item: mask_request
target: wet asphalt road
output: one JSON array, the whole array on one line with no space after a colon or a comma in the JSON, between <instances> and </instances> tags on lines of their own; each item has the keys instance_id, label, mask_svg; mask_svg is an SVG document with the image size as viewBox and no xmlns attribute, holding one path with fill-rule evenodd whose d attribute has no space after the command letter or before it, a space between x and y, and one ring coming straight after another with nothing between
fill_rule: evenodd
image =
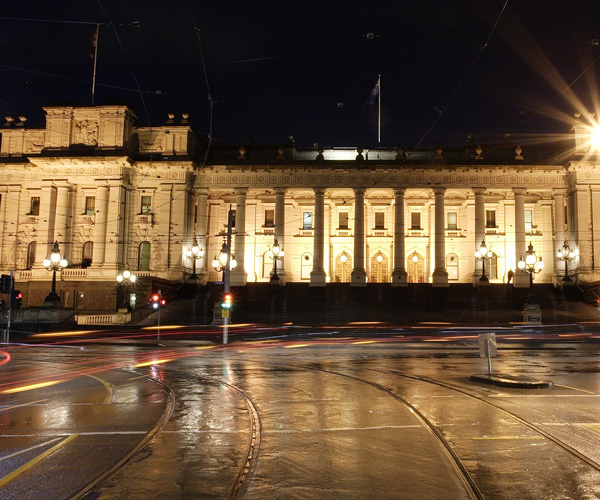
<instances>
[{"instance_id":1,"label":"wet asphalt road","mask_svg":"<svg viewBox=\"0 0 600 500\"><path fill-rule=\"evenodd\" d=\"M474 341L402 343L353 339L336 343L318 340L280 343L276 340L242 342L223 348L183 341L168 341L166 347L107 345L8 348L13 358L0 369L4 382L0 396L0 498L67 498L91 484L86 498L113 499L239 498L256 499L416 498L433 499L487 498L492 499L600 499L600 356L597 343L523 344L500 345L500 356L493 361L494 371L551 380L554 388L533 390L494 387L468 381L468 376L487 369ZM57 449L12 478L8 475L57 445ZM98 481L102 474L131 454L131 459L106 480ZM7 393L9 389L58 380L54 385Z\"/></svg>"}]
</instances>

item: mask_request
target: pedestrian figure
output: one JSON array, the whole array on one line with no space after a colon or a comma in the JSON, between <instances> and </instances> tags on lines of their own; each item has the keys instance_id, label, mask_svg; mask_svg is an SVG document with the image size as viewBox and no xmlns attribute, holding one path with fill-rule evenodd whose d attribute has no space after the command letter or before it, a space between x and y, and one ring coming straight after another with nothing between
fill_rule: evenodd
<instances>
[{"instance_id":1,"label":"pedestrian figure","mask_svg":"<svg viewBox=\"0 0 600 500\"><path fill-rule=\"evenodd\" d=\"M510 269L507 274L507 283L510 283L514 275L514 272Z\"/></svg>"}]
</instances>

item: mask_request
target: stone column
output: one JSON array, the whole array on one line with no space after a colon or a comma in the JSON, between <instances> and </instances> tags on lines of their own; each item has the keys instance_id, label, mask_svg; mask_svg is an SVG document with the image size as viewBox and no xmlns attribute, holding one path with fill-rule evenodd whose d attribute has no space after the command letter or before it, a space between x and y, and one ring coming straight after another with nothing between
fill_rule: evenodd
<instances>
[{"instance_id":1,"label":"stone column","mask_svg":"<svg viewBox=\"0 0 600 500\"><path fill-rule=\"evenodd\" d=\"M518 263L524 255L526 251L525 218L524 202L525 188L513 188L515 203L515 254L516 262ZM527 272L515 271L514 280L514 287L529 287L529 275Z\"/></svg>"},{"instance_id":2,"label":"stone column","mask_svg":"<svg viewBox=\"0 0 600 500\"><path fill-rule=\"evenodd\" d=\"M592 234L591 227L593 226L592 209L592 204L590 186L577 184L573 192L573 211L574 227L570 229L571 234L575 235L577 248L579 249L579 258L573 262L578 262L578 277L584 281L592 281L593 261L593 255Z\"/></svg>"},{"instance_id":3,"label":"stone column","mask_svg":"<svg viewBox=\"0 0 600 500\"><path fill-rule=\"evenodd\" d=\"M60 245L61 253L70 263L72 254L71 243L71 227L73 219L70 215L70 205L69 200L70 188L67 186L58 186L57 191L56 216L55 232L56 236L55 239L63 243Z\"/></svg>"},{"instance_id":4,"label":"stone column","mask_svg":"<svg viewBox=\"0 0 600 500\"><path fill-rule=\"evenodd\" d=\"M286 188L277 187L279 188L275 188L275 203L274 226L274 235L284 252L284 258L277 261L277 271L281 284L284 285L286 281L285 276L285 256L291 254L285 246L285 200Z\"/></svg>"},{"instance_id":5,"label":"stone column","mask_svg":"<svg viewBox=\"0 0 600 500\"><path fill-rule=\"evenodd\" d=\"M125 201L125 189L123 185L119 184L110 185L109 192L108 214L106 222L106 242L104 266L116 269L123 262L124 248L125 243L124 236L124 227L126 210Z\"/></svg>"},{"instance_id":6,"label":"stone column","mask_svg":"<svg viewBox=\"0 0 600 500\"><path fill-rule=\"evenodd\" d=\"M407 273L405 267L405 188L394 189L395 200L394 198L394 269L392 273L392 286L407 286Z\"/></svg>"},{"instance_id":7,"label":"stone column","mask_svg":"<svg viewBox=\"0 0 600 500\"><path fill-rule=\"evenodd\" d=\"M55 221L57 197L57 187L51 184L44 184L42 187L38 220L38 234L39 242L36 246L36 262L41 263L50 253L52 249L52 243L57 239L55 231ZM61 254L64 250L64 245L60 244ZM61 240L59 243L63 243Z\"/></svg>"},{"instance_id":8,"label":"stone column","mask_svg":"<svg viewBox=\"0 0 600 500\"><path fill-rule=\"evenodd\" d=\"M355 210L354 233L354 265L351 274L351 286L366 286L365 255L365 215L364 200L365 188L355 188Z\"/></svg>"},{"instance_id":9,"label":"stone column","mask_svg":"<svg viewBox=\"0 0 600 500\"><path fill-rule=\"evenodd\" d=\"M434 232L435 236L435 267L432 276L433 287L448 287L448 273L445 266L446 261L445 248L445 224L444 195L447 188L434 188L435 202L435 228Z\"/></svg>"},{"instance_id":10,"label":"stone column","mask_svg":"<svg viewBox=\"0 0 600 500\"><path fill-rule=\"evenodd\" d=\"M236 268L231 271L230 282L231 286L246 286L247 274L245 268L245 241L246 199L248 188L244 187L235 188L236 200L235 228L234 245L233 251L237 262Z\"/></svg>"},{"instance_id":11,"label":"stone column","mask_svg":"<svg viewBox=\"0 0 600 500\"><path fill-rule=\"evenodd\" d=\"M108 186L99 186L96 191L95 208L96 212L95 216L94 233L93 250L92 267L100 267L104 264L105 256L106 234L107 229L108 205Z\"/></svg>"},{"instance_id":12,"label":"stone column","mask_svg":"<svg viewBox=\"0 0 600 500\"><path fill-rule=\"evenodd\" d=\"M194 233L195 233L199 247L204 250L204 255L197 260L196 268L196 272L202 282L206 274L206 269L209 256L207 241L207 230L208 196L208 188L200 188L196 190L196 224Z\"/></svg>"},{"instance_id":13,"label":"stone column","mask_svg":"<svg viewBox=\"0 0 600 500\"><path fill-rule=\"evenodd\" d=\"M325 188L313 188L315 195L315 201L314 224L313 231L314 237L313 260L313 269L310 274L310 286L325 286L326 282L326 275L324 269L324 198Z\"/></svg>"},{"instance_id":14,"label":"stone column","mask_svg":"<svg viewBox=\"0 0 600 500\"><path fill-rule=\"evenodd\" d=\"M475 203L475 247L469 250L473 255L482 242L485 237L485 196L486 188L478 187L472 189L474 193ZM473 276L473 284L478 284L482 274L483 262L479 260L475 260L475 270Z\"/></svg>"}]
</instances>

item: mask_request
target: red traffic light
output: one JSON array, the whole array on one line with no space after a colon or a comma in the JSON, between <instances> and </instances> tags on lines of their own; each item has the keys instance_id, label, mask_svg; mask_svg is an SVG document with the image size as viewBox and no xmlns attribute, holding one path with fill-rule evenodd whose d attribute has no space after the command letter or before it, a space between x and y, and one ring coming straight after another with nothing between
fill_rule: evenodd
<instances>
[{"instance_id":1,"label":"red traffic light","mask_svg":"<svg viewBox=\"0 0 600 500\"><path fill-rule=\"evenodd\" d=\"M160 296L158 294L154 294L153 296L152 294L151 301L156 302L158 302L160 298Z\"/></svg>"},{"instance_id":2,"label":"red traffic light","mask_svg":"<svg viewBox=\"0 0 600 500\"><path fill-rule=\"evenodd\" d=\"M163 298L160 302L161 306L167 305L166 304L166 300L164 299Z\"/></svg>"}]
</instances>

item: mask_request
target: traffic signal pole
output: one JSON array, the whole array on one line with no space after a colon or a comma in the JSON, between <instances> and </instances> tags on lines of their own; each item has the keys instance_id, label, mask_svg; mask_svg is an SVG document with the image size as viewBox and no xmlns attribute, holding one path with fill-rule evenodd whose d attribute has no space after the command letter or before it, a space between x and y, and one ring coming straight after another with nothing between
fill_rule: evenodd
<instances>
[{"instance_id":1,"label":"traffic signal pole","mask_svg":"<svg viewBox=\"0 0 600 500\"><path fill-rule=\"evenodd\" d=\"M5 341L5 345L8 345L9 341L11 323L12 309L12 298L14 287L14 271L10 269L10 286L9 290L8 309L7 327L6 332Z\"/></svg>"},{"instance_id":2,"label":"traffic signal pole","mask_svg":"<svg viewBox=\"0 0 600 500\"><path fill-rule=\"evenodd\" d=\"M224 281L224 294L227 295L230 293L230 271L231 249L232 225L232 212L230 206L228 214L227 238L226 242L227 256L223 279ZM227 316L223 317L223 344L228 344L228 330L229 316L230 312L228 310Z\"/></svg>"}]
</instances>

